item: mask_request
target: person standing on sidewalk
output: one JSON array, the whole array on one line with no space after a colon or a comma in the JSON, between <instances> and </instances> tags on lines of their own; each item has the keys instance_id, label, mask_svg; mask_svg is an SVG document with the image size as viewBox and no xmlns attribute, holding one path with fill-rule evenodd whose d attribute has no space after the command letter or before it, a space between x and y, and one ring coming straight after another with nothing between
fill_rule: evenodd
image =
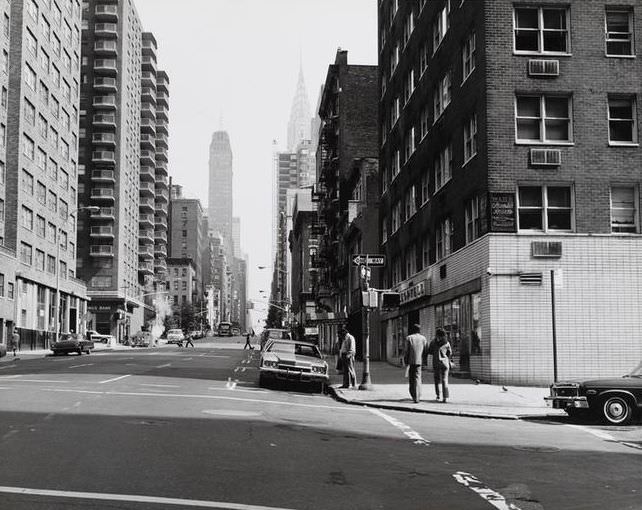
<instances>
[{"instance_id":1,"label":"person standing on sidewalk","mask_svg":"<svg viewBox=\"0 0 642 510\"><path fill-rule=\"evenodd\" d=\"M354 366L354 363L356 351L356 343L355 339L348 331L346 326L342 325L339 332L339 338L341 342L340 355L342 361L343 379L343 383L342 388L347 388L351 387L356 390L356 374Z\"/></svg>"},{"instance_id":2,"label":"person standing on sidewalk","mask_svg":"<svg viewBox=\"0 0 642 510\"><path fill-rule=\"evenodd\" d=\"M18 328L14 326L11 342L11 346L14 358L17 354L18 349L19 351L20 345L20 336L18 332Z\"/></svg>"},{"instance_id":3,"label":"person standing on sidewalk","mask_svg":"<svg viewBox=\"0 0 642 510\"><path fill-rule=\"evenodd\" d=\"M421 397L422 375L421 377L422 361L427 358L427 339L420 333L421 329L419 324L410 325L409 334L406 338L404 352L404 362L408 369L409 392L414 402L416 403L420 402Z\"/></svg>"},{"instance_id":4,"label":"person standing on sidewalk","mask_svg":"<svg viewBox=\"0 0 642 510\"><path fill-rule=\"evenodd\" d=\"M449 396L448 378L451 365L450 359L452 355L452 349L446 337L445 331L441 328L437 328L436 333L436 337L431 342L428 348L428 352L432 357L432 361L436 399L440 401L440 385L443 397L443 402L446 403Z\"/></svg>"}]
</instances>

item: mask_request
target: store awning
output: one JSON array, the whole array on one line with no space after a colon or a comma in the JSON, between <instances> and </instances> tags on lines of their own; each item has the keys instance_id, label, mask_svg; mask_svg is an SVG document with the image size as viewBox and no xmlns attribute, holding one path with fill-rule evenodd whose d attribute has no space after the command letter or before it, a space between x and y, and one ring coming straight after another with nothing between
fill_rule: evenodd
<instances>
[{"instance_id":1,"label":"store awning","mask_svg":"<svg viewBox=\"0 0 642 510\"><path fill-rule=\"evenodd\" d=\"M341 312L310 312L305 315L306 324L318 324L322 323L327 324L341 324L346 322L347 320L346 314Z\"/></svg>"}]
</instances>

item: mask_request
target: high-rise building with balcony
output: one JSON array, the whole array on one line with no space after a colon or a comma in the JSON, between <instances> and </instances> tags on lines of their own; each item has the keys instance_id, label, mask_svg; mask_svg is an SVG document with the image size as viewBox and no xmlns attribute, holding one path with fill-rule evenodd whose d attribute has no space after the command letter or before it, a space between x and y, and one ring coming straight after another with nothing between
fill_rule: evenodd
<instances>
[{"instance_id":1,"label":"high-rise building with balcony","mask_svg":"<svg viewBox=\"0 0 642 510\"><path fill-rule=\"evenodd\" d=\"M158 70L156 74L157 79L156 88L156 146L155 169L155 251L154 264L156 289L163 287L167 274L167 267L166 260L168 248L168 206L169 202L168 175L168 134L169 120L168 116L169 100L169 77L165 71Z\"/></svg>"},{"instance_id":2,"label":"high-rise building with balcony","mask_svg":"<svg viewBox=\"0 0 642 510\"><path fill-rule=\"evenodd\" d=\"M133 2L124 0L114 1L90 0L83 3L82 70L79 163L79 203L84 206L97 206L101 209L79 223L78 275L88 283L92 326L100 332L115 334L119 340L139 330L143 323L142 288L139 282L139 257L149 271L154 259L153 229L145 222L145 239L139 245L139 226L141 215L153 215L155 210L155 184L149 180L141 180L141 164L146 170L155 165L155 151L141 148L141 118L148 118L141 108L143 59L147 70L153 60L149 53L143 54L142 26ZM146 112L153 110L153 104L145 101Z\"/></svg>"},{"instance_id":3,"label":"high-rise building with balcony","mask_svg":"<svg viewBox=\"0 0 642 510\"><path fill-rule=\"evenodd\" d=\"M232 152L228 133L224 131L217 131L213 133L210 146L209 171L208 216L210 232L220 232L224 239L224 246L230 259L233 255L232 223L233 207L232 183L233 179Z\"/></svg>"},{"instance_id":4,"label":"high-rise building with balcony","mask_svg":"<svg viewBox=\"0 0 642 510\"><path fill-rule=\"evenodd\" d=\"M2 71L0 75L0 281L0 342L6 343L7 334L12 326L19 327L23 349L46 348L56 332L83 332L87 300L85 285L75 279L76 263L76 226L88 213L77 209L77 160L80 66L81 5L77 0L60 4L37 0L24 1L0 2L0 12L3 22L0 44Z\"/></svg>"}]
</instances>

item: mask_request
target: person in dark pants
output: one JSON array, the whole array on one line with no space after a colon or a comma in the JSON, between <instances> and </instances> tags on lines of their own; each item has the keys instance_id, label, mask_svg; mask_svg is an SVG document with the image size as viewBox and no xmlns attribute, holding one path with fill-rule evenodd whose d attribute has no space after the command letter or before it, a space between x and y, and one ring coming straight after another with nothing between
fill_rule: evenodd
<instances>
[{"instance_id":1,"label":"person in dark pants","mask_svg":"<svg viewBox=\"0 0 642 510\"><path fill-rule=\"evenodd\" d=\"M428 352L432 355L432 363L434 375L434 382L436 395L436 399L440 401L440 385L443 397L443 402L446 403L449 396L448 378L451 365L452 349L446 337L445 331L441 328L437 328L436 333L436 338L432 340L428 348Z\"/></svg>"},{"instance_id":2,"label":"person in dark pants","mask_svg":"<svg viewBox=\"0 0 642 510\"><path fill-rule=\"evenodd\" d=\"M243 348L244 350L249 347L250 350L253 350L254 348L251 344L250 339L252 335L250 331L246 332L246 342L244 348Z\"/></svg>"},{"instance_id":3,"label":"person in dark pants","mask_svg":"<svg viewBox=\"0 0 642 510\"><path fill-rule=\"evenodd\" d=\"M421 373L423 359L427 359L427 340L424 336L420 334L421 329L419 324L415 324L409 327L409 334L406 338L404 353L404 362L408 367L408 372L409 392L414 402L417 403L421 400L422 378Z\"/></svg>"},{"instance_id":4,"label":"person in dark pants","mask_svg":"<svg viewBox=\"0 0 642 510\"><path fill-rule=\"evenodd\" d=\"M11 346L14 358L17 354L17 351L19 351L20 345L20 336L18 332L18 328L14 326L14 328L11 341Z\"/></svg>"},{"instance_id":5,"label":"person in dark pants","mask_svg":"<svg viewBox=\"0 0 642 510\"><path fill-rule=\"evenodd\" d=\"M187 333L189 334L185 335L185 341L186 341L185 345L186 349L190 344L193 348L195 347L192 341L192 335L191 333Z\"/></svg>"},{"instance_id":6,"label":"person in dark pants","mask_svg":"<svg viewBox=\"0 0 642 510\"><path fill-rule=\"evenodd\" d=\"M356 353L356 342L354 337L348 331L345 325L342 325L339 332L339 338L341 341L340 354L342 363L343 377L343 383L342 388L349 388L356 389L356 374L354 366L354 362Z\"/></svg>"}]
</instances>

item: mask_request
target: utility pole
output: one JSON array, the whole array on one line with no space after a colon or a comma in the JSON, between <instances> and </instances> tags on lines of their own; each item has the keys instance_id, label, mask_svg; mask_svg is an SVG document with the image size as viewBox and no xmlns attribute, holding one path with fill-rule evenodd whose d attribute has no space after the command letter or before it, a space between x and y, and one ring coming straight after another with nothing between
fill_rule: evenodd
<instances>
[{"instance_id":1,"label":"utility pole","mask_svg":"<svg viewBox=\"0 0 642 510\"><path fill-rule=\"evenodd\" d=\"M369 322L370 308L370 296L369 289L371 269L368 265L368 257L366 257L365 264L360 267L361 275L362 305L362 316L363 326L362 324L364 347L364 351L363 370L362 381L359 387L360 390L373 390L370 375L370 351L369 346L370 326Z\"/></svg>"}]
</instances>

